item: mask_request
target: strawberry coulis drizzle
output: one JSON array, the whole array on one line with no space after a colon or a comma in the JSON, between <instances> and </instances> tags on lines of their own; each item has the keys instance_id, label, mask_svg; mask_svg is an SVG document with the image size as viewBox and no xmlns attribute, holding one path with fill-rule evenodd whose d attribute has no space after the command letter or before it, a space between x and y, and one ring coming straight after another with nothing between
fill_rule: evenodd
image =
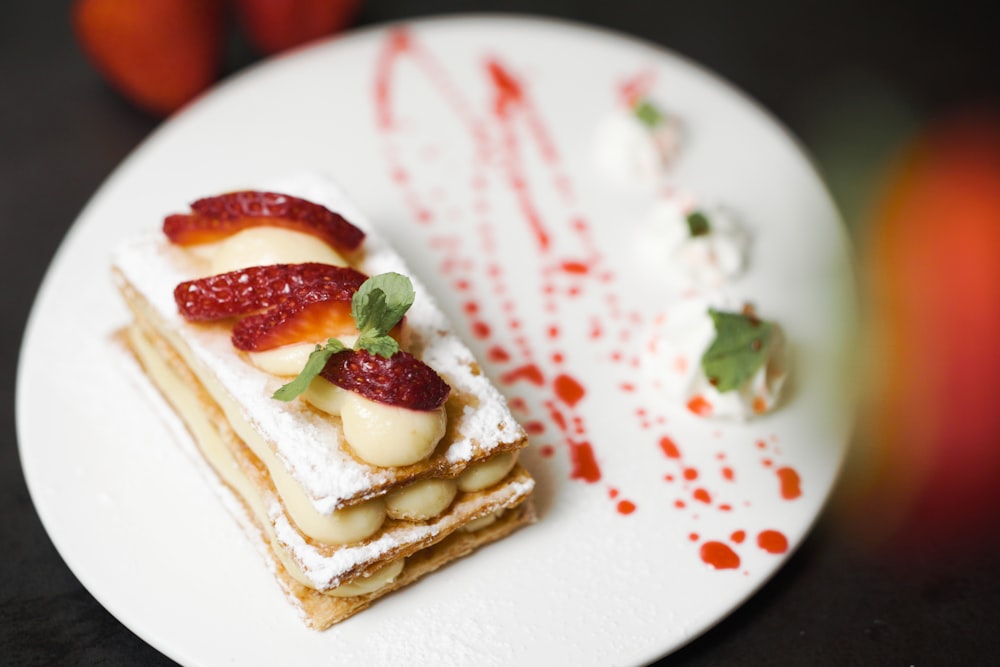
<instances>
[{"instance_id":1,"label":"strawberry coulis drizzle","mask_svg":"<svg viewBox=\"0 0 1000 667\"><path fill-rule=\"evenodd\" d=\"M374 87L376 123L383 141L383 152L391 181L417 223L434 226L463 218L445 211L434 192L423 193L412 177L400 147L407 139L407 126L395 115L399 101L393 87L398 67L405 58L423 76L468 134L475 158L470 170L474 197L471 213L479 247L474 251L467 247L463 236L435 228L429 246L442 257L440 267L460 297L470 334L485 345L487 360L497 369L499 382L507 388L511 408L520 416L530 436L544 440L537 449L544 459L556 455L556 447L544 441L554 428L566 450L572 479L593 485L605 479L582 408L588 395L586 384L568 369L579 367L562 346L561 301L576 299L596 288L595 301L604 307L587 321L589 342L614 346L607 358L626 373L617 386L627 395L641 395L634 376L641 359L632 351L631 334L644 325L642 313L624 311L617 297L614 272L607 268L587 218L576 211L572 182L563 169L559 152L523 81L496 56L485 59L482 73L492 95L489 113L478 114L436 58L404 27L390 31L377 58ZM496 235L503 228L495 221L489 199L495 183L514 200L540 266L544 352L531 343L519 302L506 285L509 265L501 261ZM730 513L741 504L708 486L706 476L684 459L682 447L662 432L653 439L676 471L662 476L668 484L679 485L683 494L671 506L695 519L707 508ZM739 569L742 560L734 548L744 544L746 531L738 528L730 533L730 544L691 533L691 542L702 541L699 551L703 563L717 570ZM533 149L550 176L550 186L565 209L565 224L559 224L540 206L524 168L528 149ZM656 74L647 69L619 87L622 100L630 106L647 94ZM789 465L777 468L780 498L790 501L802 496L801 479ZM757 545L768 554L787 552L787 538L772 528L758 534ZM667 415L640 406L633 412L642 430L662 430ZM619 515L631 515L639 508L612 485L607 493ZM728 491L739 472L729 463L719 466L719 478ZM575 245L575 255L561 252L567 243ZM490 295L484 302L475 295Z\"/></svg>"}]
</instances>

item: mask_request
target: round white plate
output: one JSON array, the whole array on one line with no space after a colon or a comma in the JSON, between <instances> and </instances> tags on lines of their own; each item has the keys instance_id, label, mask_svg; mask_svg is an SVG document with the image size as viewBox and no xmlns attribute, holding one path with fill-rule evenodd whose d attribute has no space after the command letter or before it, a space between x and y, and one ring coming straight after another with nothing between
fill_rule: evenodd
<instances>
[{"instance_id":1,"label":"round white plate","mask_svg":"<svg viewBox=\"0 0 1000 667\"><path fill-rule=\"evenodd\" d=\"M362 31L263 63L227 82L164 125L114 173L81 214L50 269L32 314L19 368L17 413L23 468L39 514L62 557L96 598L139 636L182 664L632 664L650 661L684 644L732 611L777 571L820 513L845 451L851 419L834 401L844 315L854 303L848 248L835 208L809 162L791 138L755 104L709 73L660 48L593 29L540 19L457 17ZM111 337L128 319L109 278L109 252L122 239L157 229L164 215L203 195L264 184L303 171L329 174L354 198L435 295L530 427L534 442L524 460L537 479L541 522L438 572L325 633L308 631L285 602L261 560L178 443L156 400L138 384ZM754 233L750 271L732 290L783 325L797 352L794 383L777 413L743 424L706 421L660 399L644 381L641 330L668 301L635 256L637 222L652 202L648 190L618 188L604 179L591 160L595 127L619 105L622 84L638 78L684 125L684 147L669 179L673 187L728 205Z\"/></svg>"}]
</instances>

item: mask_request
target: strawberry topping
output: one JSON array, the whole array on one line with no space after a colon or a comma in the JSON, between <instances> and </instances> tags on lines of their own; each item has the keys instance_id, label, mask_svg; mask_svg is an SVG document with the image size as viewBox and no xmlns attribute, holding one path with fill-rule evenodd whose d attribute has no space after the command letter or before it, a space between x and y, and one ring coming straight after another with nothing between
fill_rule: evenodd
<instances>
[{"instance_id":1,"label":"strawberry topping","mask_svg":"<svg viewBox=\"0 0 1000 667\"><path fill-rule=\"evenodd\" d=\"M444 403L450 392L450 387L433 369L409 353L401 351L387 358L361 350L344 350L331 356L321 374L325 379L342 388L358 393L368 399L388 405L415 410L427 411L436 409Z\"/></svg>"},{"instance_id":2,"label":"strawberry topping","mask_svg":"<svg viewBox=\"0 0 1000 667\"><path fill-rule=\"evenodd\" d=\"M297 300L311 290L318 289L330 294L333 300L349 301L367 276L352 268L316 263L303 263L252 267L180 283L174 290L174 297L181 315L188 321L208 321L254 313Z\"/></svg>"},{"instance_id":3,"label":"strawberry topping","mask_svg":"<svg viewBox=\"0 0 1000 667\"><path fill-rule=\"evenodd\" d=\"M339 214L319 205L306 200L278 193L254 191L241 191L196 200L191 206L192 214L172 214L164 220L163 231L172 242L181 245L192 245L218 241L245 229L260 226L275 226L315 235L335 249L348 252L357 249L363 241L365 234Z\"/></svg>"},{"instance_id":4,"label":"strawberry topping","mask_svg":"<svg viewBox=\"0 0 1000 667\"><path fill-rule=\"evenodd\" d=\"M237 349L249 351L261 351L295 343L324 341L329 338L358 333L351 312L351 294L337 288L319 287L300 289L294 298L284 301L275 307L263 312L251 315L239 321L233 329L232 342Z\"/></svg>"}]
</instances>

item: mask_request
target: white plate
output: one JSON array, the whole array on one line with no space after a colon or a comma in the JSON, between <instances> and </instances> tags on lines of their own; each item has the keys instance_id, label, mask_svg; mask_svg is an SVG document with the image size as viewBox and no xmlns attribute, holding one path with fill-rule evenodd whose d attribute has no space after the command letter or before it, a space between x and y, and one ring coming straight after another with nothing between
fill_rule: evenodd
<instances>
[{"instance_id":1,"label":"white plate","mask_svg":"<svg viewBox=\"0 0 1000 667\"><path fill-rule=\"evenodd\" d=\"M844 311L853 305L846 237L825 189L795 142L758 107L712 75L666 51L606 32L555 22L514 18L459 17L410 24L411 50L397 61L386 57L398 33L384 28L363 31L273 60L236 77L163 126L113 174L82 213L52 265L33 311L19 368L17 412L23 468L37 509L61 556L95 597L138 635L181 664L243 664L629 664L649 661L684 644L732 611L776 572L816 519L838 471L849 433L849 416L832 404ZM520 415L542 430L525 459L539 481L540 523L449 567L323 634L304 629L250 546L123 365L110 337L128 319L108 276L108 252L119 240L157 228L163 216L201 195L265 183L302 170L328 173L342 185L406 257L498 380L517 364L490 360L491 347L500 343L521 362L531 357L546 375L543 386L522 379L501 385L508 396L522 400ZM660 304L633 259L634 221L649 203L642 193L616 191L594 171L589 157L595 126L615 106L621 82L644 71L653 75L652 94L685 120L686 144L672 180L681 188L729 204L754 231L752 268L736 290L783 324L798 353L795 381L786 404L774 415L742 425L705 422L647 392L633 366L639 327ZM528 103L510 108L509 125L497 115L496 83L488 73L492 61L519 79ZM569 441L590 443L601 471L600 481L572 480ZM556 355L587 392L571 411L552 388ZM736 569L714 569L700 558L705 542L726 544L741 560ZM541 268L583 258L595 247L604 258L586 274L547 273ZM763 530L779 531L790 543L785 554L770 554L756 543ZM777 470L797 471L802 495L784 499ZM541 285L551 279L559 291L556 320L545 308ZM543 251L524 205L535 206L551 244ZM510 156L523 160L524 190L510 177ZM561 435L547 407L555 404L567 419L568 438ZM665 457L661 437L677 443L684 460ZM391 126L380 126L382 104L391 110ZM391 67L388 94L377 84ZM589 222L590 240L573 221Z\"/></svg>"}]
</instances>

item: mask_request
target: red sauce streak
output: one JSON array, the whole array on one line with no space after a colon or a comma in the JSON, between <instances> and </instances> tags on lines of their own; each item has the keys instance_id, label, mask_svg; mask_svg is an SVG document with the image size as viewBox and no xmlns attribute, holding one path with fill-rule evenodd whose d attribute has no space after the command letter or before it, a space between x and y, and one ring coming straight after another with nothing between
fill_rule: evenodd
<instances>
[{"instance_id":1,"label":"red sauce streak","mask_svg":"<svg viewBox=\"0 0 1000 667\"><path fill-rule=\"evenodd\" d=\"M797 472L788 466L777 469L776 473L780 481L781 497L786 500L793 500L798 498L802 495L800 478Z\"/></svg>"},{"instance_id":2,"label":"red sauce streak","mask_svg":"<svg viewBox=\"0 0 1000 667\"><path fill-rule=\"evenodd\" d=\"M758 546L767 552L773 554L780 554L785 553L788 549L788 540L781 532L774 530L766 530L759 533L757 540Z\"/></svg>"},{"instance_id":3,"label":"red sauce streak","mask_svg":"<svg viewBox=\"0 0 1000 667\"><path fill-rule=\"evenodd\" d=\"M570 376L565 374L561 374L554 379L554 389L556 394L563 402L572 407L582 399L585 394L585 390L579 382Z\"/></svg>"},{"instance_id":4,"label":"red sauce streak","mask_svg":"<svg viewBox=\"0 0 1000 667\"><path fill-rule=\"evenodd\" d=\"M742 543L745 539L746 535L745 531L741 530L737 530L731 534L730 539L734 542L738 544Z\"/></svg>"},{"instance_id":5,"label":"red sauce streak","mask_svg":"<svg viewBox=\"0 0 1000 667\"><path fill-rule=\"evenodd\" d=\"M570 475L571 479L580 479L590 483L595 483L601 479L601 471L596 461L592 447L589 442L576 442L572 440L566 440L570 450L570 461L572 466Z\"/></svg>"},{"instance_id":6,"label":"red sauce streak","mask_svg":"<svg viewBox=\"0 0 1000 667\"><path fill-rule=\"evenodd\" d=\"M687 404L688 410L697 415L705 417L711 415L713 410L712 405L702 396L699 395L692 398Z\"/></svg>"},{"instance_id":7,"label":"red sauce streak","mask_svg":"<svg viewBox=\"0 0 1000 667\"><path fill-rule=\"evenodd\" d=\"M530 195L528 183L524 175L521 171L519 146L511 124L514 108L526 108L528 104L519 81L496 60L489 60L486 65L494 87L495 99L495 113L502 126L504 138L503 143L508 180L512 190L517 197L523 214L535 236L539 247L543 252L550 247L550 236Z\"/></svg>"},{"instance_id":8,"label":"red sauce streak","mask_svg":"<svg viewBox=\"0 0 1000 667\"><path fill-rule=\"evenodd\" d=\"M633 513L636 509L636 505L632 502L628 500L621 500L616 507L618 512L623 515L628 515Z\"/></svg>"},{"instance_id":9,"label":"red sauce streak","mask_svg":"<svg viewBox=\"0 0 1000 667\"><path fill-rule=\"evenodd\" d=\"M723 543L715 541L710 541L703 544L700 550L700 556L703 562L717 570L728 569L737 569L740 565L741 561L739 557L730 547Z\"/></svg>"},{"instance_id":10,"label":"red sauce streak","mask_svg":"<svg viewBox=\"0 0 1000 667\"><path fill-rule=\"evenodd\" d=\"M659 445L664 454L669 458L675 459L679 459L681 456L679 449L672 439L667 436L662 436L659 441Z\"/></svg>"}]
</instances>

